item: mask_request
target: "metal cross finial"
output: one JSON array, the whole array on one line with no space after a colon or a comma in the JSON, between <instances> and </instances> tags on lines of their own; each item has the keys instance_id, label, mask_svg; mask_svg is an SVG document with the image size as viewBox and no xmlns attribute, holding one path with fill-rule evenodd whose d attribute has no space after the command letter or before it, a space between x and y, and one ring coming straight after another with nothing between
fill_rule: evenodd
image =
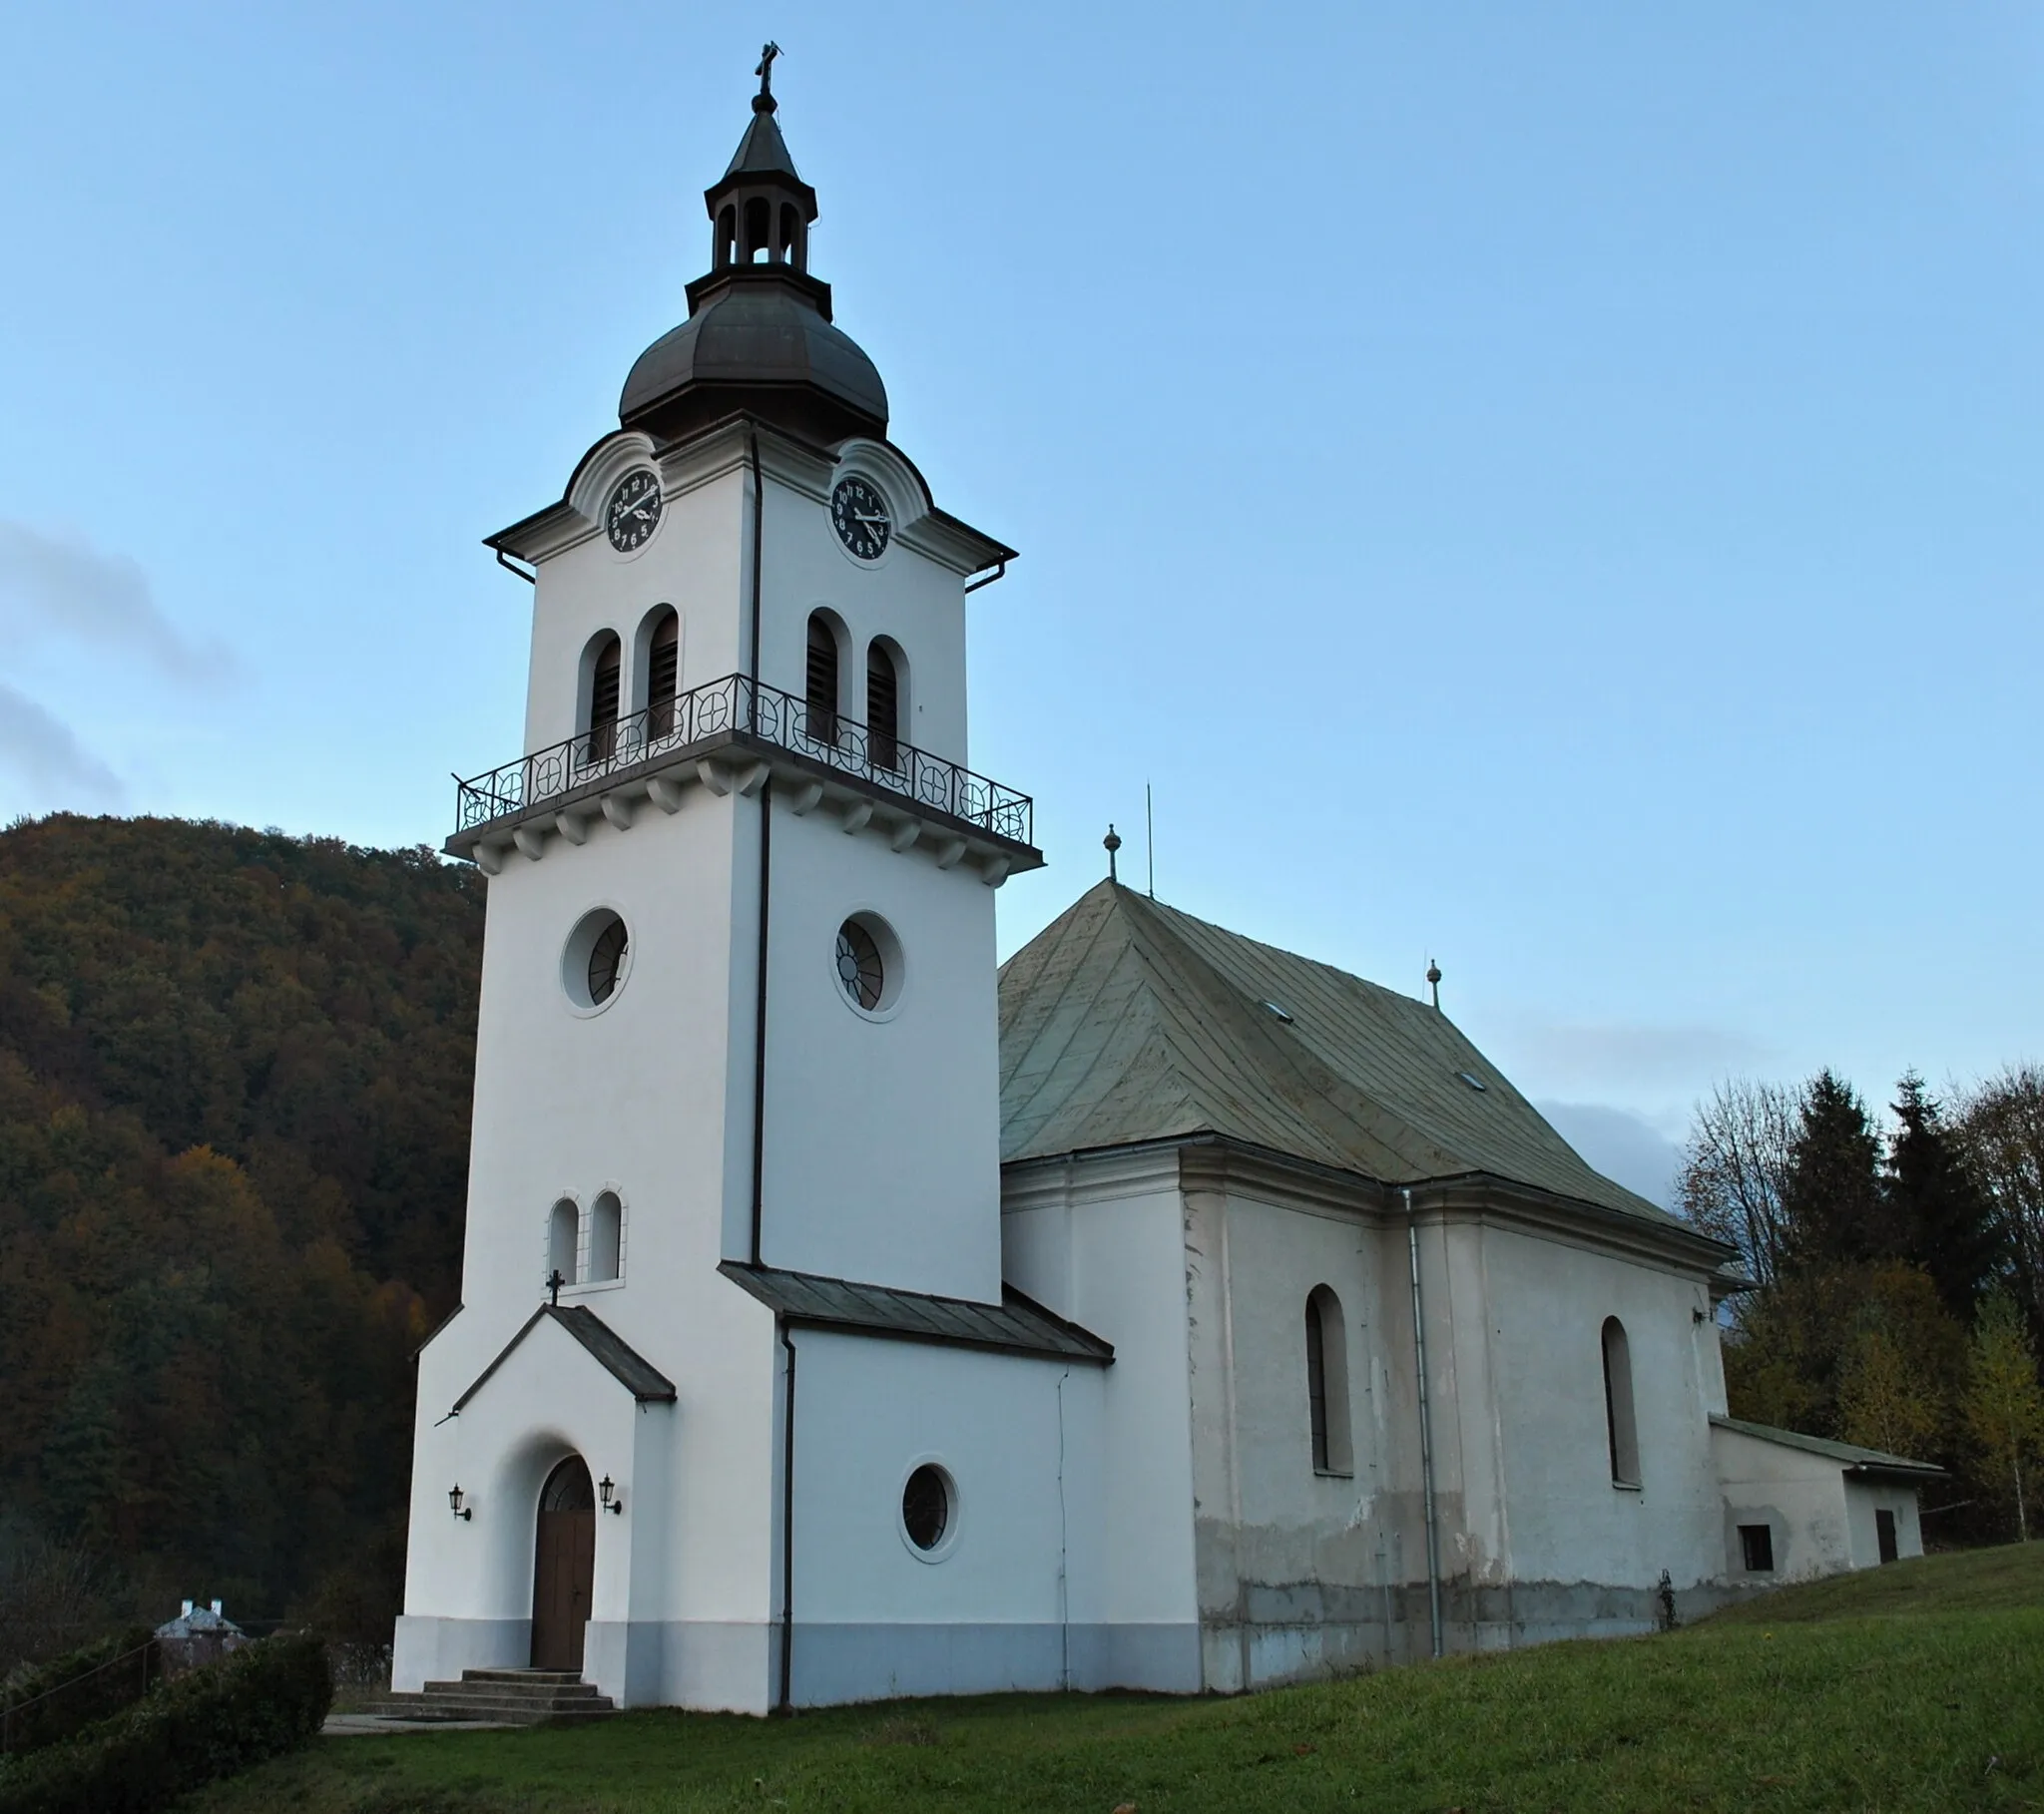
<instances>
[{"instance_id":1,"label":"metal cross finial","mask_svg":"<svg viewBox=\"0 0 2044 1814\"><path fill-rule=\"evenodd\" d=\"M567 1282L557 1266L549 1274L545 1282L549 1293L550 1304L558 1307L559 1291L563 1284Z\"/></svg>"},{"instance_id":2,"label":"metal cross finial","mask_svg":"<svg viewBox=\"0 0 2044 1814\"><path fill-rule=\"evenodd\" d=\"M1116 854L1123 843L1111 822L1109 829L1103 843L1109 855L1111 882L1118 880Z\"/></svg>"},{"instance_id":3,"label":"metal cross finial","mask_svg":"<svg viewBox=\"0 0 2044 1814\"><path fill-rule=\"evenodd\" d=\"M770 99L770 71L773 60L782 53L777 43L769 41L763 48L762 59L755 72L761 79L760 98Z\"/></svg>"}]
</instances>

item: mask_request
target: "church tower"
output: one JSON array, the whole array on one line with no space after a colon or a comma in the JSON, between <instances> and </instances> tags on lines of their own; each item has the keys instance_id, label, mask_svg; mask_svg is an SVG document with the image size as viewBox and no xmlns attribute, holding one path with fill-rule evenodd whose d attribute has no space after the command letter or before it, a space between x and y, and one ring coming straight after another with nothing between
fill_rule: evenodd
<instances>
[{"instance_id":1,"label":"church tower","mask_svg":"<svg viewBox=\"0 0 2044 1814\"><path fill-rule=\"evenodd\" d=\"M872 362L833 321L830 287L810 270L817 196L797 172L777 123L768 46L751 119L728 170L706 193L711 267L688 288L688 318L641 354L624 384L618 424L583 455L559 500L487 541L533 588L524 753L461 784L450 850L489 876L462 1308L422 1351L406 1616L398 1632L398 1686L480 1665L579 1667L622 1698L760 1708L789 1693L787 1589L792 1329L867 1317L1005 1315L1001 1269L994 896L1008 874L1037 865L1028 798L967 766L966 596L1000 575L1013 551L938 509L920 472L887 438L887 395Z\"/></svg>"}]
</instances>

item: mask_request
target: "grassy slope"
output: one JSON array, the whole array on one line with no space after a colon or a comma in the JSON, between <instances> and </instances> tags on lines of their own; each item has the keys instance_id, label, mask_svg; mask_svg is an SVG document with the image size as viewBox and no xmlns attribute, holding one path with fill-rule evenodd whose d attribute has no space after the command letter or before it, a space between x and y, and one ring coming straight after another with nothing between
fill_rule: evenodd
<instances>
[{"instance_id":1,"label":"grassy slope","mask_svg":"<svg viewBox=\"0 0 2044 1814\"><path fill-rule=\"evenodd\" d=\"M643 1712L592 1729L333 1740L221 1788L192 1805L213 1814L292 1808L315 1814L476 1814L497 1810L701 1811L744 1808L991 1814L1041 1810L1183 1814L1242 1809L1972 1809L2044 1807L2044 1545L1920 1561L1786 1592L1667 1637L1560 1645L1223 1701L1069 1696L906 1703L803 1715L789 1722Z\"/></svg>"}]
</instances>

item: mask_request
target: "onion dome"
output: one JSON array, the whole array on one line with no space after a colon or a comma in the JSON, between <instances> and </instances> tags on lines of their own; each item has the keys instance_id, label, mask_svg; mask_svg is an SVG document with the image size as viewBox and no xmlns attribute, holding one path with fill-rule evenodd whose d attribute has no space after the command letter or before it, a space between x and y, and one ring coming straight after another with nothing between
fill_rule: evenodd
<instances>
[{"instance_id":1,"label":"onion dome","mask_svg":"<svg viewBox=\"0 0 2044 1814\"><path fill-rule=\"evenodd\" d=\"M811 439L829 443L857 435L885 437L888 404L878 371L857 344L831 322L830 287L807 272L808 229L817 215L814 191L798 176L774 117L769 68L778 48L768 44L759 69L762 82L750 124L724 177L704 194L713 231L713 267L688 286L689 318L642 352L627 380L620 403L620 423L666 440L687 434L743 409Z\"/></svg>"}]
</instances>

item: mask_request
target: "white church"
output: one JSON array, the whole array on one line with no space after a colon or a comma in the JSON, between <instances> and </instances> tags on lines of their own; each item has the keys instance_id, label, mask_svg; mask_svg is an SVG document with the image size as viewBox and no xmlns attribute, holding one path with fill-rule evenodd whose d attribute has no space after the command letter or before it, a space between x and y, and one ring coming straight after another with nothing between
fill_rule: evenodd
<instances>
[{"instance_id":1,"label":"white church","mask_svg":"<svg viewBox=\"0 0 2044 1814\"><path fill-rule=\"evenodd\" d=\"M995 891L1039 864L1028 796L969 767L964 650L971 595L1000 578L1015 551L945 512L887 429L887 394L809 265L815 203L777 129L768 50L749 128L708 200L712 257L679 324L632 366L618 414L550 505L488 540L533 590L524 755L461 785L451 851L489 876L462 1305L420 1352L405 1610L395 1631L395 1689L505 1668L578 1676L615 1702L758 1711L900 1695L1067 1687L1234 1691L1370 1662L1651 1627L1770 1583L1919 1553L1918 1463L1729 1420L1716 1307L1740 1285L1727 1248L1593 1171L1435 1006L1229 932L1107 880L997 967Z\"/></svg>"}]
</instances>

